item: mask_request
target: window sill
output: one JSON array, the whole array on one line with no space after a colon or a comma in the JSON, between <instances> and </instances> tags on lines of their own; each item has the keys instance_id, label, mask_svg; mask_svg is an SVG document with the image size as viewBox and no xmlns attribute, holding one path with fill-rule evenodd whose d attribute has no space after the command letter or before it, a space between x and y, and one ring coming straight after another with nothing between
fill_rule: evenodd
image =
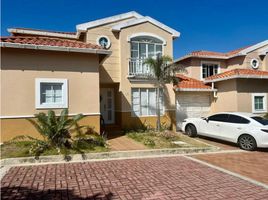
<instances>
[{"instance_id":1,"label":"window sill","mask_svg":"<svg viewBox=\"0 0 268 200\"><path fill-rule=\"evenodd\" d=\"M254 109L253 114L256 114L267 113L267 110L255 110Z\"/></svg>"},{"instance_id":2,"label":"window sill","mask_svg":"<svg viewBox=\"0 0 268 200\"><path fill-rule=\"evenodd\" d=\"M38 105L34 108L39 109L59 109L68 108L68 106L64 104L45 104L41 105Z\"/></svg>"}]
</instances>

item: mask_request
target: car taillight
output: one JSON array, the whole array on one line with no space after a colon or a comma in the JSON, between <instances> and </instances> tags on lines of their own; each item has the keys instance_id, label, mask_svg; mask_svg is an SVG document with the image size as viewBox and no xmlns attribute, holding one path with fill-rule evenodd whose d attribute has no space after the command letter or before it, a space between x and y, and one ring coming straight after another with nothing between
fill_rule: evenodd
<instances>
[{"instance_id":1,"label":"car taillight","mask_svg":"<svg viewBox=\"0 0 268 200\"><path fill-rule=\"evenodd\" d=\"M265 129L261 129L262 131L268 133L268 130Z\"/></svg>"}]
</instances>

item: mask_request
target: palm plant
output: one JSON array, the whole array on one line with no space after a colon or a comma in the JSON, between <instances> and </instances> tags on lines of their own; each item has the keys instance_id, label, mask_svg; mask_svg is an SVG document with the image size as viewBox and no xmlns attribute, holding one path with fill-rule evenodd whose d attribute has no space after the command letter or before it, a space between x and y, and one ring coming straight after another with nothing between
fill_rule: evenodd
<instances>
[{"instance_id":1,"label":"palm plant","mask_svg":"<svg viewBox=\"0 0 268 200\"><path fill-rule=\"evenodd\" d=\"M171 83L176 84L178 79L174 76L177 71L183 71L183 68L180 68L180 67L173 64L169 64L172 62L172 58L168 56L165 55L161 56L159 55L155 58L151 57L146 59L143 64L144 64L148 66L152 69L153 74L157 81L156 84L157 88L156 99L157 121L156 126L157 131L159 132L161 128L160 107L160 88L164 88L165 83Z\"/></svg>"},{"instance_id":2,"label":"palm plant","mask_svg":"<svg viewBox=\"0 0 268 200\"><path fill-rule=\"evenodd\" d=\"M75 131L81 132L78 130L82 128L76 123L83 118L83 114L78 114L71 118L68 117L68 109L63 109L59 117L56 116L54 110L49 110L48 113L49 114L41 113L35 115L36 120L30 119L27 120L33 125L43 138L42 140L28 136L18 136L12 140L15 141L22 139L26 139L34 141L33 145L31 146L30 151L32 153L37 157L45 151L51 148L57 148L58 152L67 155L68 149L74 149L73 140L71 134L74 130Z\"/></svg>"}]
</instances>

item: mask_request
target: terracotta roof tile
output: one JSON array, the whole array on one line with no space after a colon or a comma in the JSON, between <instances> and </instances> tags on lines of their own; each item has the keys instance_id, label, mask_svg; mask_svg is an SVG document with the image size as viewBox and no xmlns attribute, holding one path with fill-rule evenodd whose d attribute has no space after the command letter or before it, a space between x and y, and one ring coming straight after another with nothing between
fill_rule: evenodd
<instances>
[{"instance_id":1,"label":"terracotta roof tile","mask_svg":"<svg viewBox=\"0 0 268 200\"><path fill-rule=\"evenodd\" d=\"M204 84L205 83L196 79L191 78L181 74L178 74L175 76L179 78L179 81L178 85L175 86L175 90L176 88L179 89L192 89L201 90L203 89L208 90L213 89L209 86Z\"/></svg>"},{"instance_id":2,"label":"terracotta roof tile","mask_svg":"<svg viewBox=\"0 0 268 200\"><path fill-rule=\"evenodd\" d=\"M103 48L97 45L89 43L86 43L81 41L65 39L48 37L37 37L33 36L29 37L25 36L13 36L9 37L1 37L1 42L10 43L24 44L37 45L53 46L62 47L84 48L97 49L103 49Z\"/></svg>"},{"instance_id":3,"label":"terracotta roof tile","mask_svg":"<svg viewBox=\"0 0 268 200\"><path fill-rule=\"evenodd\" d=\"M249 69L235 69L233 70L228 71L215 75L211 76L206 78L205 81L210 81L220 79L229 78L233 78L239 76L244 76L253 77L258 76L256 77L268 76L268 71L264 71Z\"/></svg>"},{"instance_id":4,"label":"terracotta roof tile","mask_svg":"<svg viewBox=\"0 0 268 200\"><path fill-rule=\"evenodd\" d=\"M75 32L71 32L57 31L46 30L38 29L26 28L25 28L16 27L11 29L15 29L24 30L34 31L43 32L56 33L65 34L74 35L78 34Z\"/></svg>"},{"instance_id":5,"label":"terracotta roof tile","mask_svg":"<svg viewBox=\"0 0 268 200\"><path fill-rule=\"evenodd\" d=\"M192 56L207 57L218 57L227 58L229 57L237 54L241 51L249 47L248 45L247 47L245 47L233 50L225 53L209 51L204 50L194 51L186 55L188 56Z\"/></svg>"}]
</instances>

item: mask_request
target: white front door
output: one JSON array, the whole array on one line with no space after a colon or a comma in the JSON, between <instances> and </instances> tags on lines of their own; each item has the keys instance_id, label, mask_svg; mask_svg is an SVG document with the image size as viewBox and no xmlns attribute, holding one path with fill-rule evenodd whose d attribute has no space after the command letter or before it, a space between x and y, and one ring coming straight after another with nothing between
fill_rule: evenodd
<instances>
[{"instance_id":1,"label":"white front door","mask_svg":"<svg viewBox=\"0 0 268 200\"><path fill-rule=\"evenodd\" d=\"M101 106L100 111L101 109L101 114L104 120L105 124L113 124L114 122L114 89L112 88L101 88L100 91L101 98L100 96L101 101L100 106Z\"/></svg>"}]
</instances>

